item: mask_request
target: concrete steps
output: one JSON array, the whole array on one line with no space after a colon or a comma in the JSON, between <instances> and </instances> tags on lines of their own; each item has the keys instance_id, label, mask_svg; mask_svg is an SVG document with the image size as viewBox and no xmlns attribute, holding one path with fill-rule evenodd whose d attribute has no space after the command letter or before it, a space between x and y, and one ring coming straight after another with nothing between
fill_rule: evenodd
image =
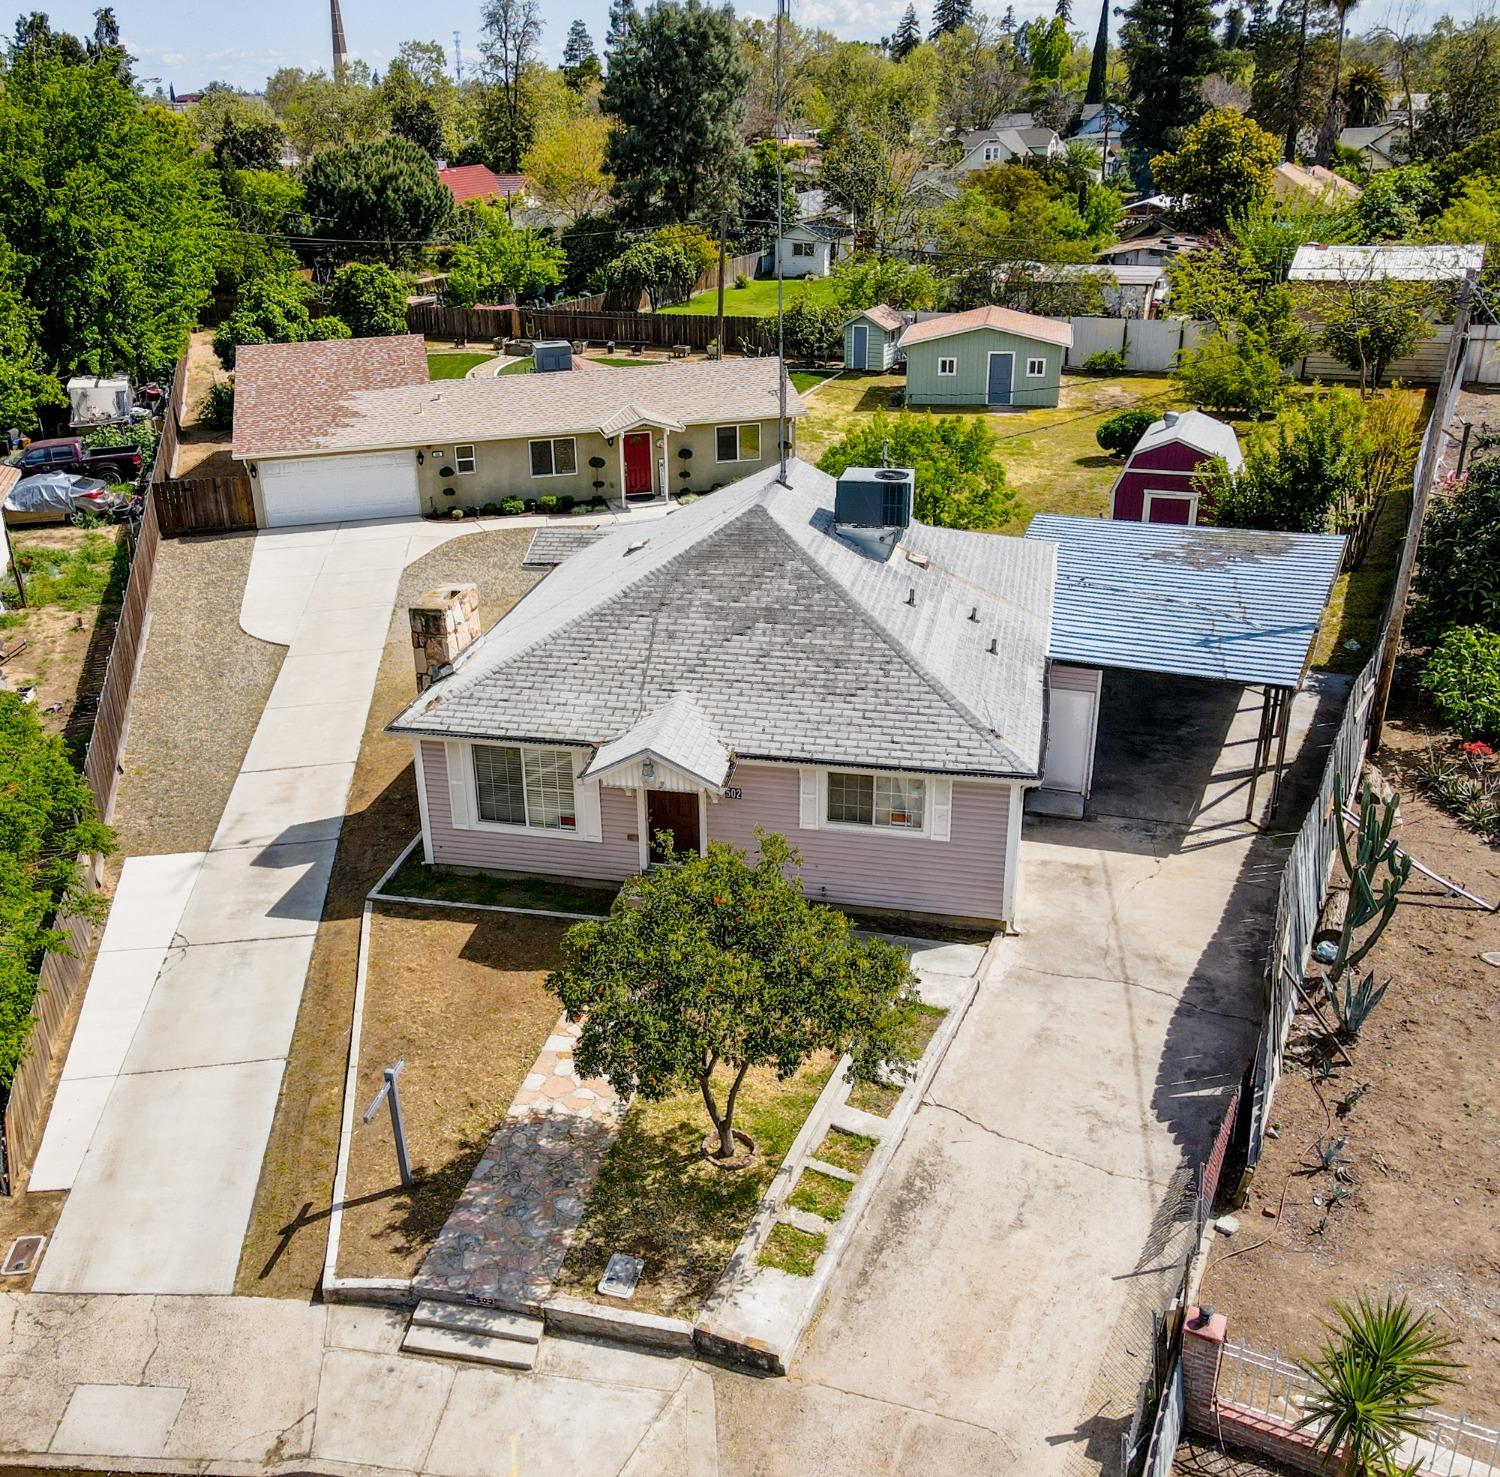
<instances>
[{"instance_id":1,"label":"concrete steps","mask_svg":"<svg viewBox=\"0 0 1500 1477\"><path fill-rule=\"evenodd\" d=\"M543 1326L541 1319L508 1311L429 1300L419 1302L401 1345L404 1352L464 1360L518 1370L534 1369Z\"/></svg>"}]
</instances>

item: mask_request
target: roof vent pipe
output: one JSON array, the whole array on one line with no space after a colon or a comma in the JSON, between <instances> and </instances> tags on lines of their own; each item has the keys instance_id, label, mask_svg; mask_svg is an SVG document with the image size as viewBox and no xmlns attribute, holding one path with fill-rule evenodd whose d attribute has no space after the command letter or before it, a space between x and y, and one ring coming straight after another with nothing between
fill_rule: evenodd
<instances>
[{"instance_id":1,"label":"roof vent pipe","mask_svg":"<svg viewBox=\"0 0 1500 1477\"><path fill-rule=\"evenodd\" d=\"M977 606L973 606L970 613L968 620L974 623L978 623L979 618L978 613Z\"/></svg>"},{"instance_id":2,"label":"roof vent pipe","mask_svg":"<svg viewBox=\"0 0 1500 1477\"><path fill-rule=\"evenodd\" d=\"M988 651L989 654L998 654L998 645L997 638L992 638L989 644Z\"/></svg>"},{"instance_id":3,"label":"roof vent pipe","mask_svg":"<svg viewBox=\"0 0 1500 1477\"><path fill-rule=\"evenodd\" d=\"M909 606L915 606L916 602L915 593L915 587L910 587L907 599L905 603Z\"/></svg>"},{"instance_id":4,"label":"roof vent pipe","mask_svg":"<svg viewBox=\"0 0 1500 1477\"><path fill-rule=\"evenodd\" d=\"M1168 428L1176 425L1179 419L1179 412L1175 410L1169 410L1164 413L1163 418L1164 423Z\"/></svg>"}]
</instances>

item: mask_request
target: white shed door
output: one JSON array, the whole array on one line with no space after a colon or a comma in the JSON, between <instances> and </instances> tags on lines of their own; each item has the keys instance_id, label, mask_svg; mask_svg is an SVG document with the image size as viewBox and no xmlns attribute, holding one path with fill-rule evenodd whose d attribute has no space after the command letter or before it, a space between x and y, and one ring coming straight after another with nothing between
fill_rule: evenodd
<instances>
[{"instance_id":1,"label":"white shed door","mask_svg":"<svg viewBox=\"0 0 1500 1477\"><path fill-rule=\"evenodd\" d=\"M416 515L419 511L417 472L413 451L263 461L257 464L267 527Z\"/></svg>"},{"instance_id":2,"label":"white shed door","mask_svg":"<svg viewBox=\"0 0 1500 1477\"><path fill-rule=\"evenodd\" d=\"M1050 695L1048 738L1042 783L1046 789L1086 794L1094 730L1095 695L1089 692L1052 689Z\"/></svg>"}]
</instances>

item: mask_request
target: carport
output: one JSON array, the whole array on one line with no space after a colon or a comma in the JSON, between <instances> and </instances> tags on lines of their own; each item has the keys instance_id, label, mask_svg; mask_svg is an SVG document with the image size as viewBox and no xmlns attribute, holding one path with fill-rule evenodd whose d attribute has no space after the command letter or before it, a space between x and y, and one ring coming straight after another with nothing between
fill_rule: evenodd
<instances>
[{"instance_id":1,"label":"carport","mask_svg":"<svg viewBox=\"0 0 1500 1477\"><path fill-rule=\"evenodd\" d=\"M1033 519L1026 537L1051 541L1059 547L1050 654L1048 737L1039 809L1078 813L1091 788L1104 670L1140 672L1262 689L1261 715L1251 768L1246 817L1252 817L1260 778L1272 769L1272 810L1279 799L1293 698L1304 681L1321 620L1341 565L1345 542L1343 536L1145 524L1044 514Z\"/></svg>"}]
</instances>

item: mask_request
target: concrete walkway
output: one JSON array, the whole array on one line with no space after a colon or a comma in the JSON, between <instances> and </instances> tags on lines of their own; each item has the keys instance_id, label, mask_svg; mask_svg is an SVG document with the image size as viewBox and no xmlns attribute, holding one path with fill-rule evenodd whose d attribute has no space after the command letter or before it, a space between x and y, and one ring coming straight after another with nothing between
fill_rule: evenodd
<instances>
[{"instance_id":1,"label":"concrete walkway","mask_svg":"<svg viewBox=\"0 0 1500 1477\"><path fill-rule=\"evenodd\" d=\"M230 1293L277 1098L398 583L405 564L467 529L406 520L260 533L241 607L241 625L252 635L289 648L208 852L127 860L31 1187L72 1189L34 1285L43 1292Z\"/></svg>"}]
</instances>

